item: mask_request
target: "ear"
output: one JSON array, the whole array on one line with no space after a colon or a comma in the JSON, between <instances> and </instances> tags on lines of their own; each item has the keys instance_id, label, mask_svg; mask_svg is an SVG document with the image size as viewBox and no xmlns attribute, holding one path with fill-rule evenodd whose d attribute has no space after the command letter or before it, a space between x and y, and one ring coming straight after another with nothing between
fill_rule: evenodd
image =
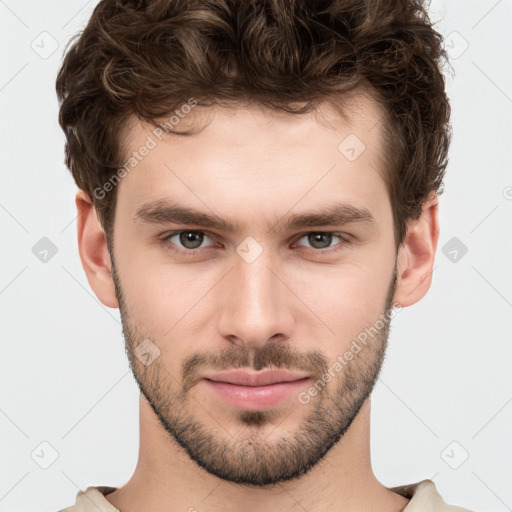
<instances>
[{"instance_id":1,"label":"ear","mask_svg":"<svg viewBox=\"0 0 512 512\"><path fill-rule=\"evenodd\" d=\"M403 307L409 306L417 302L424 297L431 285L434 260L439 236L438 202L438 196L434 194L424 203L420 216L416 219L410 219L407 226L407 233L398 253L397 272L397 284L393 301Z\"/></svg>"},{"instance_id":2,"label":"ear","mask_svg":"<svg viewBox=\"0 0 512 512\"><path fill-rule=\"evenodd\" d=\"M84 191L81 190L77 193L75 201L78 213L77 224L78 243L80 258L90 286L98 298L105 306L118 309L119 305L115 293L115 289L111 274L111 261L106 240L105 233L98 219L95 207L94 207L90 198Z\"/></svg>"}]
</instances>

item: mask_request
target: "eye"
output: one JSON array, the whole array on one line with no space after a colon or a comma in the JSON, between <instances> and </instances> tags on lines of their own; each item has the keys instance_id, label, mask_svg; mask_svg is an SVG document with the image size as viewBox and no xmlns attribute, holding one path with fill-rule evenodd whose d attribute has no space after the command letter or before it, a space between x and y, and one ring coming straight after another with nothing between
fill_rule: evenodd
<instances>
[{"instance_id":1,"label":"eye","mask_svg":"<svg viewBox=\"0 0 512 512\"><path fill-rule=\"evenodd\" d=\"M349 243L348 239L344 237L341 233L323 232L310 232L302 235L300 239L306 238L307 242L312 245L309 247L315 250L329 249L332 247L331 244L333 240L338 239L342 242L335 245L342 246Z\"/></svg>"},{"instance_id":2,"label":"eye","mask_svg":"<svg viewBox=\"0 0 512 512\"><path fill-rule=\"evenodd\" d=\"M164 244L176 252L186 255L192 255L197 254L199 249L205 249L210 246L202 244L208 240L214 241L205 232L192 230L181 230L168 233L162 239ZM348 236L343 236L343 233L324 232L308 232L301 235L299 240L306 239L310 246L304 246L315 253L322 253L320 252L331 253L340 250L350 243ZM339 244L331 245L336 239L340 240ZM292 247L303 245L295 243Z\"/></svg>"},{"instance_id":3,"label":"eye","mask_svg":"<svg viewBox=\"0 0 512 512\"><path fill-rule=\"evenodd\" d=\"M167 234L163 239L164 242L177 246L179 251L179 249L186 251L192 251L196 249L200 248L204 240L210 238L203 232L199 231L185 230L177 231ZM173 241L174 238L177 241Z\"/></svg>"}]
</instances>

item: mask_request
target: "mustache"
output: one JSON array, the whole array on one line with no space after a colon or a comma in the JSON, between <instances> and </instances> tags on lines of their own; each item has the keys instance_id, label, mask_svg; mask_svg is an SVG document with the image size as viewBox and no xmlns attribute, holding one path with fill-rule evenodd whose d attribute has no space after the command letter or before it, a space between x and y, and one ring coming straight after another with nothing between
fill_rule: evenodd
<instances>
[{"instance_id":1,"label":"mustache","mask_svg":"<svg viewBox=\"0 0 512 512\"><path fill-rule=\"evenodd\" d=\"M187 392L200 379L199 374L205 370L213 370L222 371L242 368L251 369L258 371L264 369L282 369L293 371L307 372L318 379L328 371L328 361L321 352L315 350L303 353L292 347L279 343L265 345L258 349L250 351L242 347L232 346L216 354L196 353L191 354L183 361L181 369L183 388L183 392Z\"/></svg>"}]
</instances>

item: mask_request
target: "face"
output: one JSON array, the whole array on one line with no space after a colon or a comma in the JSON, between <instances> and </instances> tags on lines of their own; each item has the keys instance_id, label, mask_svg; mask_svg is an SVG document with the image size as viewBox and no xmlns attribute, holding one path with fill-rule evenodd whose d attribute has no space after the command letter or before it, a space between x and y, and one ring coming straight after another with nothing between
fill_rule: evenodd
<instances>
[{"instance_id":1,"label":"face","mask_svg":"<svg viewBox=\"0 0 512 512\"><path fill-rule=\"evenodd\" d=\"M202 125L204 129L192 136L163 135L147 124L132 121L125 144L130 155L145 145L152 147L119 182L111 258L113 275L131 367L142 393L165 429L199 466L222 479L259 487L295 478L312 469L344 435L372 390L384 359L396 274L396 257L391 206L383 178L382 143L378 127L379 110L369 98L361 97L348 104L351 121L343 120L327 107L308 115L273 114L257 108L194 108L177 128ZM270 370L285 370L300 378L282 385L247 387L208 381L220 372L236 369L253 373Z\"/></svg>"}]
</instances>

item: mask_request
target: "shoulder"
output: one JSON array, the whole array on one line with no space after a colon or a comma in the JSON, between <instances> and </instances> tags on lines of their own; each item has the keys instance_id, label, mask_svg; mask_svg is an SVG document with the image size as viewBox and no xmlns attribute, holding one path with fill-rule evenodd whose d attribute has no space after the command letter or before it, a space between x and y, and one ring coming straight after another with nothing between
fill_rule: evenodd
<instances>
[{"instance_id":1,"label":"shoulder","mask_svg":"<svg viewBox=\"0 0 512 512\"><path fill-rule=\"evenodd\" d=\"M57 512L119 512L104 496L112 492L117 488L106 486L90 486L84 491L79 491L76 496L75 504L69 507L60 510Z\"/></svg>"},{"instance_id":2,"label":"shoulder","mask_svg":"<svg viewBox=\"0 0 512 512\"><path fill-rule=\"evenodd\" d=\"M427 511L446 512L474 512L468 509L448 504L445 502L439 493L433 481L429 479L426 479L416 483L389 488L392 491L410 499L408 505L404 508L402 512L423 512Z\"/></svg>"}]
</instances>

